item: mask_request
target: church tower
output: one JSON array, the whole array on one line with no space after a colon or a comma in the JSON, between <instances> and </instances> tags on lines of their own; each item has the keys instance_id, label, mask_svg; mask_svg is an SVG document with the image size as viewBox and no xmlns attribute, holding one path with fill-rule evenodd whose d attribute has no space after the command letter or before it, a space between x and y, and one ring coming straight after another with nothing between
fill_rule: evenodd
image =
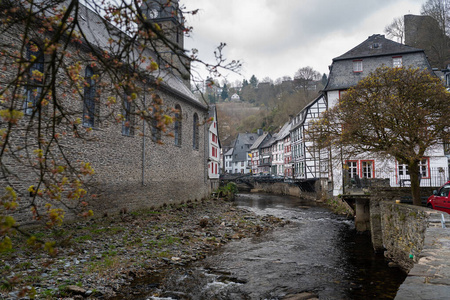
<instances>
[{"instance_id":1,"label":"church tower","mask_svg":"<svg viewBox=\"0 0 450 300\"><path fill-rule=\"evenodd\" d=\"M169 66L166 66L175 74L181 77L181 78L189 87L190 77L190 64L189 59L184 52L184 21L181 10L180 11L178 0L145 0L141 7L146 19L158 25L161 29L162 33L172 45L170 46L162 42L156 44L156 49L159 55ZM162 69L166 68L165 64L161 60L160 65Z\"/></svg>"}]
</instances>

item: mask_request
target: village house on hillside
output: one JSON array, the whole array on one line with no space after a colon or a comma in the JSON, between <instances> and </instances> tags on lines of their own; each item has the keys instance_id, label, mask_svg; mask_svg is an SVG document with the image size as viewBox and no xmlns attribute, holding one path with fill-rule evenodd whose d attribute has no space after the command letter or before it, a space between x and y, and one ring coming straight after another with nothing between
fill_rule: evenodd
<instances>
[{"instance_id":1,"label":"village house on hillside","mask_svg":"<svg viewBox=\"0 0 450 300\"><path fill-rule=\"evenodd\" d=\"M252 162L250 149L258 137L258 134L254 133L239 133L234 143L232 150L231 160L228 160L232 167L228 167L230 173L237 174L246 174L251 173L251 162ZM229 151L226 155L230 155Z\"/></svg>"},{"instance_id":2,"label":"village house on hillside","mask_svg":"<svg viewBox=\"0 0 450 300\"><path fill-rule=\"evenodd\" d=\"M231 101L234 102L240 102L240 96L236 93L234 93L231 97Z\"/></svg>"},{"instance_id":3,"label":"village house on hillside","mask_svg":"<svg viewBox=\"0 0 450 300\"><path fill-rule=\"evenodd\" d=\"M153 99L162 99L164 108L175 111L175 122L169 125L169 131L173 137L158 133L156 122L151 128L133 114L135 108L129 104L130 95L124 90L121 99L112 105L123 112L124 118L122 122L105 121L108 113L106 107L110 94L100 94L96 96L94 81L85 85L83 99L76 94L65 95L67 105L81 108L79 114L73 116L83 120L81 130L89 131L90 139L67 138L64 144L74 161L79 160L89 162L95 171L92 180L92 193L97 193L99 197L89 203L95 212L109 211L116 212L125 207L129 210L188 200L201 199L208 196L211 189L210 179L217 179L220 146L217 135L217 124L216 119L209 125L202 125L208 119L208 107L193 95L186 83L182 80L185 64L180 64L177 71L162 68L135 81L145 92L147 88L153 88L151 93L144 92L135 96L140 102L149 104ZM170 6L161 5L160 1L148 1L142 7L148 18L163 28L172 28L176 34L167 35L171 41L183 49L183 27L177 1L172 1ZM91 42L100 50L107 48L109 38L103 18L79 2L80 9L78 22L89 40L81 43ZM35 62L30 71L38 70L44 74L52 69L47 64L47 55L43 53L44 38L51 37L51 33L35 33L26 50L35 57L43 58ZM25 201L30 194L28 190L35 182L34 173L22 167L19 177L10 182ZM41 111L36 104L42 90L37 87L34 92L26 93L25 104L20 103L19 108L25 115L23 126L27 126L28 119ZM68 65L75 64L78 60L77 55L84 58L89 57L88 47L82 47L77 43L71 43L66 51L73 55L64 62ZM17 25L15 35L9 31L2 35L3 43L20 45L21 26ZM86 64L81 66L87 80L91 80L98 70ZM159 49L176 64L176 53L170 53L169 49ZM162 58L145 48L143 54L158 61ZM99 80L110 84L111 79L104 75ZM8 69L3 69L2 74L8 76ZM63 91L56 91L60 98ZM156 84L156 78L163 79ZM211 142L208 147L208 134ZM63 79L65 74L59 74ZM243 169L247 170L247 164Z\"/></svg>"},{"instance_id":4,"label":"village house on hillside","mask_svg":"<svg viewBox=\"0 0 450 300\"><path fill-rule=\"evenodd\" d=\"M224 172L229 174L233 173L233 147L231 147L227 149L224 148L224 152L225 151L223 156L224 158Z\"/></svg>"},{"instance_id":5,"label":"village house on hillside","mask_svg":"<svg viewBox=\"0 0 450 300\"><path fill-rule=\"evenodd\" d=\"M250 148L251 155L251 159L252 173L254 174L258 174L263 173L263 170L261 166L262 161L261 160L262 154L261 150L261 146L268 140L271 139L272 135L270 133L266 132L263 133L261 128L258 131L259 136Z\"/></svg>"},{"instance_id":6,"label":"village house on hillside","mask_svg":"<svg viewBox=\"0 0 450 300\"><path fill-rule=\"evenodd\" d=\"M306 134L311 122L317 120L320 116L327 108L325 97L321 94L300 111L293 119L290 131L292 152L293 176L294 179L303 180L315 180L320 179L323 181L322 185L326 185L328 177L329 165L329 156L326 149L318 149L314 140L314 137L307 137Z\"/></svg>"},{"instance_id":7,"label":"village house on hillside","mask_svg":"<svg viewBox=\"0 0 450 300\"><path fill-rule=\"evenodd\" d=\"M288 136L290 136L291 120L285 123L276 136L275 142L273 148L274 150L272 154L273 158L272 163L273 174L279 177L285 177L285 161L286 155L285 141Z\"/></svg>"},{"instance_id":8,"label":"village house on hillside","mask_svg":"<svg viewBox=\"0 0 450 300\"><path fill-rule=\"evenodd\" d=\"M324 95L329 108L333 107L347 89L354 86L363 78L380 66L397 67L413 67L433 72L423 50L404 45L387 39L382 35L375 34L357 46L340 56L333 59L327 84L324 90ZM332 179L334 196L345 192L346 179L357 178L377 179L390 178L390 186L401 186L409 181L408 167L399 163L391 158L377 158L370 154L366 154L353 157L343 157L341 163L331 163L329 178ZM443 147L428 150L420 165L421 185L427 184L427 180L438 180L443 184L447 179L447 161ZM346 169L343 174L342 162Z\"/></svg>"},{"instance_id":9,"label":"village house on hillside","mask_svg":"<svg viewBox=\"0 0 450 300\"><path fill-rule=\"evenodd\" d=\"M276 171L275 170L276 166L273 164L274 156L273 154L275 150L276 141L278 133L274 133L270 138L264 141L261 145L259 167L260 173L269 175L269 174L274 176L276 175Z\"/></svg>"}]
</instances>

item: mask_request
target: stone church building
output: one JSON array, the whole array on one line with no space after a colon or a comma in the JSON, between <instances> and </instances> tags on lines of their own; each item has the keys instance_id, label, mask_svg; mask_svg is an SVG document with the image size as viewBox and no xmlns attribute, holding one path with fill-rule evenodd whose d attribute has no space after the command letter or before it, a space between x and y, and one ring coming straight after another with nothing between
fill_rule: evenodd
<instances>
[{"instance_id":1,"label":"stone church building","mask_svg":"<svg viewBox=\"0 0 450 300\"><path fill-rule=\"evenodd\" d=\"M134 83L142 92L132 96L145 106L156 99L162 99L164 110L174 112L175 122L167 124L167 132L161 134L157 129L157 125L152 126L131 112L135 107L125 100L131 97L124 92L125 96L113 103L109 102L112 95L106 88L94 98L94 87L115 85L108 78L109 74L102 74L98 82L91 80L99 70L87 64L80 66L87 82L91 83L83 86L83 97L56 89L57 97L64 97L69 109L73 108L73 120L80 119L79 131L86 132L87 138L82 139L68 136L60 143L73 162L82 161L89 162L95 172L89 182L90 194L97 194L95 198L89 201L89 206L98 216L105 212L116 213L123 209L130 211L142 208L205 198L210 194L210 185L208 177L208 107L190 92L189 84L189 64L187 59L180 59L173 49L183 49L183 25L178 6L178 1L171 1L171 6L163 5L163 0L146 1L141 8L148 18L163 28L172 28L174 33L167 36L171 43L177 46L172 49L162 49L157 53L145 48L143 54L148 57L153 57L155 61L170 61L174 65L153 70L151 74L143 72ZM105 29L104 20L95 12L79 2L79 25L85 34L81 44L90 43L100 50L108 48L109 31ZM9 178L7 185L13 186L20 196L18 213L29 213L29 204L33 195L28 189L38 182L35 170L19 163L11 157L4 157L1 163L13 169L20 169L18 177ZM28 52L38 58L31 67L45 74L51 67L45 64L49 58L47 54L42 52L45 38L52 38L50 33L34 34L31 40L33 47L26 48ZM24 112L24 118L20 123L25 127L35 121L29 121L41 111L35 100L43 90L39 87L30 92L24 89L24 102L17 105ZM69 44L66 51L71 54L64 62L69 65L75 65L79 56L83 62L89 55L88 49L75 42ZM20 24L14 29L4 33L1 37L3 44L21 44L19 36L23 28ZM123 121L115 122L109 117L108 105L116 106L117 110L122 112ZM5 78L9 77L9 69L3 68L0 74ZM17 133L16 142L22 138L21 133ZM65 78L66 74L57 74L58 78ZM6 183L1 187L3 191Z\"/></svg>"}]
</instances>

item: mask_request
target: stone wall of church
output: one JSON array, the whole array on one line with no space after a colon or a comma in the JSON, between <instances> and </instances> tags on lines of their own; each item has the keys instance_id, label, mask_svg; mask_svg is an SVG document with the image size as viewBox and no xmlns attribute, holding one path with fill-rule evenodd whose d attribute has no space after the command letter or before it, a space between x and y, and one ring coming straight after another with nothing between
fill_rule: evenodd
<instances>
[{"instance_id":1,"label":"stone wall of church","mask_svg":"<svg viewBox=\"0 0 450 300\"><path fill-rule=\"evenodd\" d=\"M117 213L122 209L129 211L147 207L190 200L201 199L208 196L209 184L207 177L207 125L202 125L207 118L207 110L205 106L160 85L154 87L153 93L157 94L162 98L164 107L169 109L179 105L181 109L181 145L175 145L174 138L163 134L159 143L155 142L148 124L136 117L134 135L126 136L122 134L122 122L115 121L114 116L106 117L111 111L106 104L108 97L115 96L113 84L107 74L100 74L100 83L97 88L102 89L98 104L100 116L91 132L80 124L77 125L80 132L86 132L83 138L76 138L69 132L60 142L71 162L85 161L91 164L95 172L89 184L90 192L99 196L89 201L89 206L98 217L106 213ZM1 181L0 188L2 194L6 185L11 185L18 189L20 195L19 208L16 213L16 220L30 220L30 205L31 198L27 188L35 183L39 174L30 168L19 164L6 156L1 162L21 176L7 183ZM70 123L78 118L82 118L83 102L81 95L74 90L72 86L64 86L63 82L67 80L68 75L60 72L57 77L60 84L56 94L71 114L56 127L56 132L62 134ZM77 61L83 61L81 74L84 74L88 56L79 45L71 44L67 50L72 56L66 58L66 65L75 65ZM11 138L19 146L25 135L25 129L30 119L28 115L21 122L22 130L17 130ZM21 28L17 26L17 34L3 35L2 40L13 45L20 45L19 35ZM2 79L6 82L12 75L13 69L2 68L0 72ZM138 94L138 101L151 101L151 92ZM198 129L198 149L193 148L194 127ZM122 111L122 100L118 96L116 103L112 105L118 112ZM194 126L194 114L197 114L200 125ZM51 103L46 110L49 115L54 112ZM39 44L44 38L38 36L33 39ZM16 109L23 110L23 104L19 103ZM173 124L171 124L167 133L173 132ZM41 206L46 201L37 201L36 205ZM66 218L72 217L73 213L67 213ZM76 54L79 49L82 53Z\"/></svg>"}]
</instances>

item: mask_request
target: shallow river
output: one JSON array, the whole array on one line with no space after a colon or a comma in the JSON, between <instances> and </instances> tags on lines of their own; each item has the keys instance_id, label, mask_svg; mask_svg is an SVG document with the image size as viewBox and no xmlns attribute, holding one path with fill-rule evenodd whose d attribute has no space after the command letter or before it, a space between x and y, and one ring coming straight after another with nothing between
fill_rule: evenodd
<instances>
[{"instance_id":1,"label":"shallow river","mask_svg":"<svg viewBox=\"0 0 450 300\"><path fill-rule=\"evenodd\" d=\"M382 255L375 255L372 249L369 236L356 233L353 222L335 215L325 208L310 201L292 197L261 194L241 194L237 199L236 204L262 215L270 214L291 221L288 225L258 237L231 242L223 247L220 251L202 261L194 263L187 268L169 276L170 280L165 285L164 298L155 298L148 296L142 299L280 299L287 295L310 291L320 299L393 299L399 286L407 275L395 268L389 268Z\"/></svg>"}]
</instances>

